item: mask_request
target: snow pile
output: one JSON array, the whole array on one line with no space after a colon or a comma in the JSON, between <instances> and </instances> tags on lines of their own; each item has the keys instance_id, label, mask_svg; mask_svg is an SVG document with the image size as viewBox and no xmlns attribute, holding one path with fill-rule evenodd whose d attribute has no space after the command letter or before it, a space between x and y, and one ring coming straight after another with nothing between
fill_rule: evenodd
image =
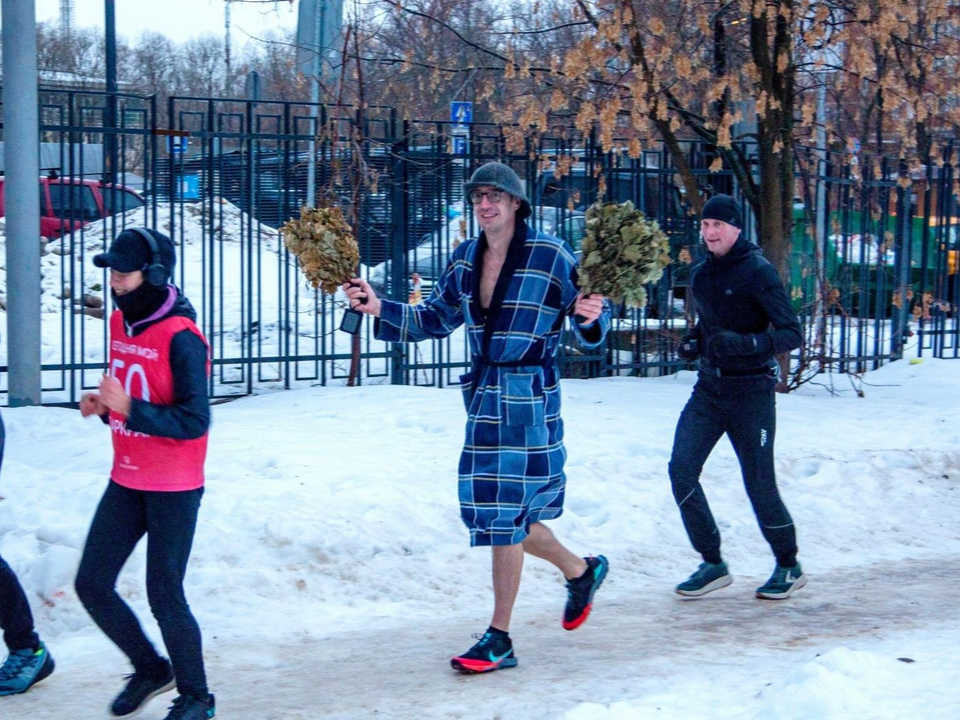
<instances>
[{"instance_id":1,"label":"snow pile","mask_svg":"<svg viewBox=\"0 0 960 720\"><path fill-rule=\"evenodd\" d=\"M212 201L206 200L202 201L177 203L158 203L156 229L173 238L178 248L202 245L205 238L215 238L217 242L238 243L250 237L265 244L269 250L276 252L282 243L277 229L259 222L224 198L216 197ZM110 239L123 227L154 227L150 219L152 214L142 208L86 225L83 231L88 243L103 247L105 238Z\"/></svg>"},{"instance_id":2,"label":"snow pile","mask_svg":"<svg viewBox=\"0 0 960 720\"><path fill-rule=\"evenodd\" d=\"M104 251L114 236L126 227L153 227L149 214L140 208L88 224L71 234L53 240L37 239L46 249L41 260L43 313L53 313L61 311L61 299L89 292L103 300L106 273L92 264L93 255ZM180 275L193 284L200 284L201 276L195 272L194 255L202 254L204 246L219 243L239 244L243 241L255 241L258 250L277 254L283 245L276 229L257 222L236 206L221 198L216 198L211 202L189 202L172 205L158 204L156 229L173 238L177 248L178 264L182 266ZM0 217L0 253L6 256L5 222ZM0 297L6 294L5 262L0 277Z\"/></svg>"}]
</instances>

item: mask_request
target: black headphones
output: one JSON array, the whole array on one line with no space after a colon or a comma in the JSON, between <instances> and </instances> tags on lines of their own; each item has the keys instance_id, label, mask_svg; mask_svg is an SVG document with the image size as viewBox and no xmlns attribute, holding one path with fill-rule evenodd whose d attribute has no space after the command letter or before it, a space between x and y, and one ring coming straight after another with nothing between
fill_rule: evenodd
<instances>
[{"instance_id":1,"label":"black headphones","mask_svg":"<svg viewBox=\"0 0 960 720\"><path fill-rule=\"evenodd\" d=\"M153 235L145 228L135 227L127 228L127 229L140 235L146 242L151 252L151 262L143 271L145 281L152 285L160 287L165 286L170 274L168 268L162 264L159 248Z\"/></svg>"}]
</instances>

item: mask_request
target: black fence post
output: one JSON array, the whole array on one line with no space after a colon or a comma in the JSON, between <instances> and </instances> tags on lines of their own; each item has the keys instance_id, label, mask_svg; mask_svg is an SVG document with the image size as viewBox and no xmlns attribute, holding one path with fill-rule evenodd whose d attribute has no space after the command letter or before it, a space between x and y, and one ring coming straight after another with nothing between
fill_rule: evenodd
<instances>
[{"instance_id":1,"label":"black fence post","mask_svg":"<svg viewBox=\"0 0 960 720\"><path fill-rule=\"evenodd\" d=\"M409 124L406 120L399 121L395 109L391 113L391 155L390 174L392 181L390 191L390 207L391 229L389 236L390 246L388 252L390 273L386 280L385 288L391 299L401 302L407 302L407 235L409 224L407 193L412 186L406 154L408 150ZM407 384L408 378L405 369L406 347L400 343L392 343L390 349L390 371L391 385Z\"/></svg>"},{"instance_id":2,"label":"black fence post","mask_svg":"<svg viewBox=\"0 0 960 720\"><path fill-rule=\"evenodd\" d=\"M909 187L904 187L898 183L896 194L896 221L894 235L894 263L896 283L894 290L897 300L893 302L891 317L892 324L891 341L891 355L896 359L902 359L904 345L906 340L907 324L910 313L909 300L910 279L911 231L910 223L911 197L912 193ZM909 169L902 160L899 164L898 177L906 177Z\"/></svg>"}]
</instances>

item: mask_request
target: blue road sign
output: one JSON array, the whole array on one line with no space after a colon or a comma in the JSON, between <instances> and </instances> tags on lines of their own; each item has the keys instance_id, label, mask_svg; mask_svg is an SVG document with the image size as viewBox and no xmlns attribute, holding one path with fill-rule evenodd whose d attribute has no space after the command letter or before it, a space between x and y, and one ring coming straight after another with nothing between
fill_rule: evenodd
<instances>
[{"instance_id":1,"label":"blue road sign","mask_svg":"<svg viewBox=\"0 0 960 720\"><path fill-rule=\"evenodd\" d=\"M200 192L199 175L193 174L185 175L178 178L177 198L184 200L196 200L200 199Z\"/></svg>"},{"instance_id":2,"label":"blue road sign","mask_svg":"<svg viewBox=\"0 0 960 720\"><path fill-rule=\"evenodd\" d=\"M467 151L468 137L464 135L456 135L452 137L452 152L456 155L466 155Z\"/></svg>"},{"instance_id":3,"label":"blue road sign","mask_svg":"<svg viewBox=\"0 0 960 720\"><path fill-rule=\"evenodd\" d=\"M460 102L456 101L450 103L450 121L459 124L467 124L472 123L473 102Z\"/></svg>"}]
</instances>

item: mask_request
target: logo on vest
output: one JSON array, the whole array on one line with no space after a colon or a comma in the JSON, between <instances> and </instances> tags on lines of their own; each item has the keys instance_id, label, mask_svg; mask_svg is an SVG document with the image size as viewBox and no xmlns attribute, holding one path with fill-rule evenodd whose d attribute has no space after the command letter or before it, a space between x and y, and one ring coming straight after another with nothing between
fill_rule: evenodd
<instances>
[{"instance_id":1,"label":"logo on vest","mask_svg":"<svg viewBox=\"0 0 960 720\"><path fill-rule=\"evenodd\" d=\"M126 455L124 455L118 464L122 469L136 471L140 469L139 466L133 464L130 457Z\"/></svg>"},{"instance_id":2,"label":"logo on vest","mask_svg":"<svg viewBox=\"0 0 960 720\"><path fill-rule=\"evenodd\" d=\"M153 361L159 360L159 354L157 350L153 348L127 343L120 340L113 340L111 343L111 349L116 352L131 355Z\"/></svg>"},{"instance_id":3,"label":"logo on vest","mask_svg":"<svg viewBox=\"0 0 960 720\"><path fill-rule=\"evenodd\" d=\"M148 437L147 434L135 431L130 431L127 427L126 422L111 417L110 422L110 427L112 432L118 433L126 437ZM129 458L125 456L124 460L129 462ZM137 469L139 468L133 467L130 469Z\"/></svg>"}]
</instances>

